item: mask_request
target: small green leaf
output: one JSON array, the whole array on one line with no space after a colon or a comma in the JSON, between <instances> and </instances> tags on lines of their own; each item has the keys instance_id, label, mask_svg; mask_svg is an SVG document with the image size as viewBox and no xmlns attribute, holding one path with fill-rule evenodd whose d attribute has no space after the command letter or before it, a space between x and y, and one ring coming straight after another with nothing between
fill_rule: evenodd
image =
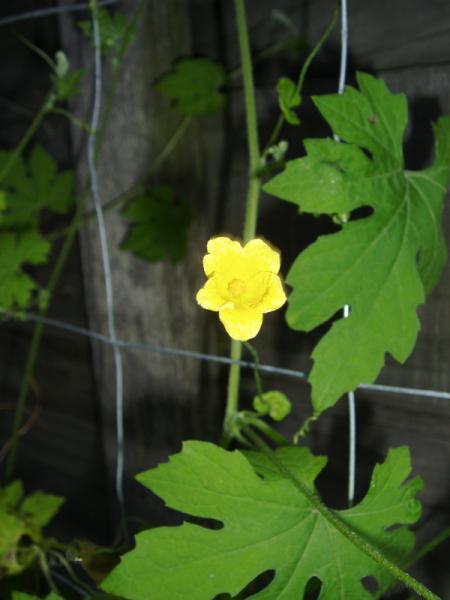
<instances>
[{"instance_id":1,"label":"small green leaf","mask_svg":"<svg viewBox=\"0 0 450 600\"><path fill-rule=\"evenodd\" d=\"M160 78L154 87L158 92L174 100L174 106L177 111L183 114L196 116L214 113L223 108L226 98L220 90L226 81L226 74L223 66L205 58L197 59L182 59L175 64L172 72Z\"/></svg>"},{"instance_id":2,"label":"small green leaf","mask_svg":"<svg viewBox=\"0 0 450 600\"><path fill-rule=\"evenodd\" d=\"M25 498L20 506L18 505L23 496L23 486L21 482L16 481L0 490L0 579L4 576L16 575L27 569L36 558L36 545L42 542L42 529L57 513L64 501L62 497L57 496L38 491Z\"/></svg>"},{"instance_id":3,"label":"small green leaf","mask_svg":"<svg viewBox=\"0 0 450 600\"><path fill-rule=\"evenodd\" d=\"M17 480L0 489L0 509L9 510L15 509L21 500L24 494L24 491L22 481Z\"/></svg>"},{"instance_id":4,"label":"small green leaf","mask_svg":"<svg viewBox=\"0 0 450 600\"><path fill-rule=\"evenodd\" d=\"M46 262L50 247L49 243L36 232L31 231L17 236L12 233L0 233L0 307L5 310L9 310L15 307L25 308L30 300L31 294L37 287L35 283L23 270L24 264L41 264Z\"/></svg>"},{"instance_id":5,"label":"small green leaf","mask_svg":"<svg viewBox=\"0 0 450 600\"><path fill-rule=\"evenodd\" d=\"M53 82L56 94L57 100L64 101L74 98L80 91L80 84L85 72L81 69L70 71L70 64L66 54L61 51L57 51L55 56L56 62L55 72L53 78Z\"/></svg>"},{"instance_id":6,"label":"small green leaf","mask_svg":"<svg viewBox=\"0 0 450 600\"><path fill-rule=\"evenodd\" d=\"M277 421L283 420L286 416L290 414L292 408L291 403L287 396L283 392L275 390L265 392L261 395L255 396L253 400L253 406L256 412L262 415L268 414L271 418Z\"/></svg>"},{"instance_id":7,"label":"small green leaf","mask_svg":"<svg viewBox=\"0 0 450 600\"><path fill-rule=\"evenodd\" d=\"M300 106L301 102L301 97L294 82L288 78L283 77L279 79L277 86L278 98L279 106L287 122L292 125L300 125L300 120L297 114L292 109Z\"/></svg>"},{"instance_id":8,"label":"small green leaf","mask_svg":"<svg viewBox=\"0 0 450 600\"><path fill-rule=\"evenodd\" d=\"M65 500L63 497L42 492L43 491L38 491L26 497L21 506L20 510L32 516L36 524L41 528L45 526L59 511Z\"/></svg>"},{"instance_id":9,"label":"small green leaf","mask_svg":"<svg viewBox=\"0 0 450 600\"><path fill-rule=\"evenodd\" d=\"M230 452L208 443L191 441L183 444L182 452L171 457L169 462L140 475L137 480L165 500L168 506L183 513L220 522L224 527L211 529L190 523L177 527L160 527L137 534L135 548L124 556L119 566L101 584L105 590L132 600L171 600L178 598L193 600L208 600L227 593L234 597L259 575L270 570L276 571L273 580L262 590L250 596L256 600L301 600L312 574L323 583L320 598L374 600L361 581L367 576L375 577L382 592L393 581L385 569L359 550L311 505L295 486L262 457L253 452L244 455L238 451ZM408 448L404 447L390 451L384 463L375 467L368 493L360 503L350 509L336 512L346 524L376 545L391 559L401 564L407 560L414 544L414 534L405 526L416 522L422 510L416 494L423 486L419 477L405 482L411 470ZM325 462L324 457L314 457L306 448L294 448L276 450L278 459L300 476L310 488Z\"/></svg>"},{"instance_id":10,"label":"small green leaf","mask_svg":"<svg viewBox=\"0 0 450 600\"><path fill-rule=\"evenodd\" d=\"M137 256L145 260L152 262L170 258L175 264L186 254L188 229L190 222L190 211L188 203L184 200L176 200L171 186L156 186L130 203L128 207L123 211L124 216L132 221L130 232L121 247L132 252Z\"/></svg>"},{"instance_id":11,"label":"small green leaf","mask_svg":"<svg viewBox=\"0 0 450 600\"><path fill-rule=\"evenodd\" d=\"M440 276L447 254L441 223L444 197L450 180L450 117L441 117L435 126L436 154L434 164L422 171L405 171L402 144L407 118L406 96L390 94L384 82L366 74L358 73L360 91L348 86L343 94L317 97L313 101L343 143L328 139L308 140L304 143L308 156L288 162L285 171L273 178L264 188L266 192L298 205L303 212L342 215L364 206L373 208L373 215L345 222L339 232L321 237L297 257L287 277L287 283L293 287L287 313L288 324L294 329L309 331L336 315L347 303L351 310L349 319L337 319L313 351L314 366L309 377L312 388L312 400L316 416L334 404L342 394L354 389L361 383L373 383L383 366L386 352L403 364L413 350L419 328L417 309Z\"/></svg>"},{"instance_id":12,"label":"small green leaf","mask_svg":"<svg viewBox=\"0 0 450 600\"><path fill-rule=\"evenodd\" d=\"M23 556L18 556L18 546L21 539L28 531L26 524L16 515L11 514L0 508L0 576L4 573L9 576L20 573L24 568ZM25 566L29 563L27 559Z\"/></svg>"}]
</instances>

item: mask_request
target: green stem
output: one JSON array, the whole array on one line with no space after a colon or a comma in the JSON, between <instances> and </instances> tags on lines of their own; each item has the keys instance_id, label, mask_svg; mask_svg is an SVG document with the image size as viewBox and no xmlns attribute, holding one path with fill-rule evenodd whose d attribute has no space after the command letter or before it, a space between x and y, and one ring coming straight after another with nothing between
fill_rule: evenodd
<instances>
[{"instance_id":1,"label":"green stem","mask_svg":"<svg viewBox=\"0 0 450 600\"><path fill-rule=\"evenodd\" d=\"M69 111L65 109L58 107L53 107L49 112L62 116L66 117L72 124L84 131L90 134L91 132L90 126L85 122L78 118Z\"/></svg>"},{"instance_id":2,"label":"green stem","mask_svg":"<svg viewBox=\"0 0 450 600\"><path fill-rule=\"evenodd\" d=\"M255 95L252 64L249 41L246 15L245 4L245 0L235 0L235 4L236 22L238 34L244 86L247 138L250 166L250 175L253 175L259 165L260 158L258 136Z\"/></svg>"},{"instance_id":3,"label":"green stem","mask_svg":"<svg viewBox=\"0 0 450 600\"><path fill-rule=\"evenodd\" d=\"M391 573L393 577L405 584L407 587L426 600L441 600L440 598L419 582L392 562L376 548L345 523L336 513L325 506L318 495L307 487L295 474L290 471L271 449L252 429L247 427L243 431L255 446L266 455L282 475L289 479L301 495L305 497L313 508L334 528L359 550L365 554L373 560L379 565Z\"/></svg>"},{"instance_id":4,"label":"green stem","mask_svg":"<svg viewBox=\"0 0 450 600\"><path fill-rule=\"evenodd\" d=\"M450 536L450 526L441 532L415 552L411 558L407 563L408 567L414 564L422 558L431 552L442 543L446 541Z\"/></svg>"},{"instance_id":5,"label":"green stem","mask_svg":"<svg viewBox=\"0 0 450 600\"><path fill-rule=\"evenodd\" d=\"M59 595L59 591L56 585L53 580L47 560L45 555L39 548L38 555L39 563L45 579L52 593Z\"/></svg>"},{"instance_id":6,"label":"green stem","mask_svg":"<svg viewBox=\"0 0 450 600\"><path fill-rule=\"evenodd\" d=\"M248 342L244 342L245 346L251 354L253 359L254 365L253 371L254 375L256 389L257 391L257 395L262 398L263 394L263 389L260 375L259 370L259 356L256 349Z\"/></svg>"},{"instance_id":7,"label":"green stem","mask_svg":"<svg viewBox=\"0 0 450 600\"><path fill-rule=\"evenodd\" d=\"M256 228L260 183L255 174L259 165L260 159L255 95L252 64L248 34L245 6L245 0L235 0L235 6L236 22L238 34L244 87L245 105L248 149L249 155L249 185L246 204L243 238L244 244L255 237ZM234 363L230 368L229 374L225 417L224 424L224 436L227 437L228 425L239 409L239 394L240 366ZM233 339L231 346L231 351L230 355L233 360L240 360L242 352L242 343Z\"/></svg>"},{"instance_id":8,"label":"green stem","mask_svg":"<svg viewBox=\"0 0 450 600\"><path fill-rule=\"evenodd\" d=\"M253 65L257 64L281 52L286 49L288 43L291 38L285 38L269 46L264 49L258 54L253 58ZM231 80L236 79L240 77L242 73L242 66L240 65L227 72L228 79Z\"/></svg>"},{"instance_id":9,"label":"green stem","mask_svg":"<svg viewBox=\"0 0 450 600\"><path fill-rule=\"evenodd\" d=\"M230 431L232 422L238 411L239 405L240 364L231 364L229 371L227 393L227 398L225 414L223 426L222 443L223 446L228 447L231 440ZM241 342L232 339L230 350L230 359L237 361L241 360L242 350L242 346Z\"/></svg>"},{"instance_id":10,"label":"green stem","mask_svg":"<svg viewBox=\"0 0 450 600\"><path fill-rule=\"evenodd\" d=\"M250 176L246 205L243 236L243 242L246 243L255 237L256 231L258 208L261 185L260 179L256 176Z\"/></svg>"},{"instance_id":11,"label":"green stem","mask_svg":"<svg viewBox=\"0 0 450 600\"><path fill-rule=\"evenodd\" d=\"M320 50L333 29L336 23L340 8L336 7L331 20L323 34L308 56L303 65L296 86L296 93L300 94L303 88L303 87L307 72L312 62ZM282 127L285 121L284 113L281 113L264 151L265 152L275 143Z\"/></svg>"},{"instance_id":12,"label":"green stem","mask_svg":"<svg viewBox=\"0 0 450 600\"><path fill-rule=\"evenodd\" d=\"M50 111L53 106L53 91L46 98L39 110L34 117L30 125L21 139L19 143L3 166L0 172L0 183L4 180L14 163L21 155L31 138L37 130L48 112Z\"/></svg>"},{"instance_id":13,"label":"green stem","mask_svg":"<svg viewBox=\"0 0 450 600\"><path fill-rule=\"evenodd\" d=\"M263 433L270 439L278 445L282 447L291 446L289 440L275 430L269 425L259 417L251 416L245 416L245 423L251 425L259 430Z\"/></svg>"}]
</instances>

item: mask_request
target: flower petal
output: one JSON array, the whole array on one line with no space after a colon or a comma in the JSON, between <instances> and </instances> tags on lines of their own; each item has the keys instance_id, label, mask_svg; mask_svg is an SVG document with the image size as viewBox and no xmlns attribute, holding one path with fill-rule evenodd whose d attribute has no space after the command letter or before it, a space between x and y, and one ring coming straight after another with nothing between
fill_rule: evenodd
<instances>
[{"instance_id":1,"label":"flower petal","mask_svg":"<svg viewBox=\"0 0 450 600\"><path fill-rule=\"evenodd\" d=\"M219 311L222 306L226 303L226 301L221 294L217 286L217 282L213 276L211 279L207 280L205 284L198 292L196 296L196 300L201 307L205 309L215 311Z\"/></svg>"},{"instance_id":2,"label":"flower petal","mask_svg":"<svg viewBox=\"0 0 450 600\"><path fill-rule=\"evenodd\" d=\"M225 261L233 260L233 258L239 255L242 255L242 245L237 241L235 241L228 237L222 236L209 239L207 246L207 250L209 254L206 254L203 260L203 265L206 276L210 276L213 272L218 270Z\"/></svg>"},{"instance_id":3,"label":"flower petal","mask_svg":"<svg viewBox=\"0 0 450 600\"><path fill-rule=\"evenodd\" d=\"M280 277L276 275L271 275L267 283L266 293L258 305L258 310L260 310L264 313L270 312L278 309L285 304L287 298Z\"/></svg>"},{"instance_id":4,"label":"flower petal","mask_svg":"<svg viewBox=\"0 0 450 600\"><path fill-rule=\"evenodd\" d=\"M239 305L265 313L278 309L286 302L286 295L283 288L280 277L276 274L265 271L266 272L258 272L246 280L246 287L245 294L239 298Z\"/></svg>"},{"instance_id":5,"label":"flower petal","mask_svg":"<svg viewBox=\"0 0 450 600\"><path fill-rule=\"evenodd\" d=\"M244 248L244 254L246 257L254 259L255 264L257 264L260 271L268 271L277 274L280 268L280 255L279 251L274 249L260 238L249 241Z\"/></svg>"},{"instance_id":6,"label":"flower petal","mask_svg":"<svg viewBox=\"0 0 450 600\"><path fill-rule=\"evenodd\" d=\"M255 310L243 308L225 308L219 311L219 317L230 337L235 340L246 341L255 337L258 333L261 327L263 318L261 312Z\"/></svg>"}]
</instances>

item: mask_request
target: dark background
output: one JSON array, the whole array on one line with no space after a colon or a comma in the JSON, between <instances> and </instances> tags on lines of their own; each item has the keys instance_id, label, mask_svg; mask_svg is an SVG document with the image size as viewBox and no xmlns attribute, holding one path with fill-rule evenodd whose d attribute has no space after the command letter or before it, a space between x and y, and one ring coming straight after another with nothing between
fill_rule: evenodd
<instances>
[{"instance_id":1,"label":"dark background","mask_svg":"<svg viewBox=\"0 0 450 600\"><path fill-rule=\"evenodd\" d=\"M241 81L238 77L229 85L229 102L223 114L196 120L151 183L169 183L191 203L194 216L187 258L175 266L168 262L147 264L118 249L127 225L118 212L108 213L107 220L111 252L119 338L227 355L228 342L215 315L198 310L193 298L202 281L201 260L207 238L222 231L239 235L242 225L248 167ZM27 408L39 407L39 419L21 441L16 472L29 490L41 489L66 496L68 501L50 532L63 538L88 537L104 545L112 542L118 517L114 489L115 453L113 359L111 349L62 331L46 328ZM181 119L152 88L155 78L168 71L175 58L194 55L214 57L231 69L239 63L232 2L224 0L147 0L136 38L127 55L98 171L102 202L119 196L144 176ZM443 1L397 0L362 3L349 1L349 83L358 69L383 77L393 91L408 94L411 119L405 146L407 168L423 168L432 156L431 121L450 110L450 5ZM129 516L160 524L174 520L159 501L133 481L133 476L180 450L181 439L219 440L227 370L190 359L125 350L126 505ZM358 430L357 497L364 495L374 463L383 459L389 447L410 445L414 469L425 481L423 520L417 533L423 543L448 524L449 400L358 391L357 396ZM92 51L76 24L89 15L79 13L33 20L0 29L0 147L11 148L17 143L49 89L49 67L17 38L18 32L51 55L62 47L74 65L86 68L83 92L71 105L76 115L88 120L92 101ZM416 349L404 367L389 360L379 379L381 383L450 391L450 289L448 267L420 314L422 328ZM96 225L83 227L50 307L50 316L106 333L104 292ZM333 1L247 0L250 35L255 56L290 33L273 15L274 8L286 14L303 42L313 47L332 16ZM325 414L306 440L316 452L329 454L329 466L319 479L320 490L331 507L345 507L347 479L347 407L344 399ZM298 252L330 226L325 220L298 216L295 207L265 196L261 200L259 232L282 249L284 275ZM0 331L0 445L7 439L32 329L30 324L4 322ZM262 362L308 371L310 353L322 331L307 335L287 330L281 313L269 316L256 342ZM261 141L264 145L277 118L276 81L282 75L296 79L304 54L284 52L257 63L255 70ZM85 174L85 136L57 115L47 118L36 137L64 168L75 165L80 190ZM337 27L308 74L304 95L336 92L339 67L339 31ZM449 546L447 542L415 568L414 574L443 597L450 597ZM292 432L309 413L309 385L297 380L264 375L264 387L285 390L295 405L295 415L286 427ZM302 127L281 132L290 142L290 156L302 154L302 138L330 134L308 99L301 108ZM1 4L0 16L55 5L31 0ZM242 392L244 403L254 394L252 373L243 373ZM49 232L66 222L49 217L43 225ZM132 0L118 4L129 15L136 3ZM43 285L48 279L49 267L36 272ZM447 209L444 227L449 230L449 213ZM110 78L106 67L104 88Z\"/></svg>"}]
</instances>

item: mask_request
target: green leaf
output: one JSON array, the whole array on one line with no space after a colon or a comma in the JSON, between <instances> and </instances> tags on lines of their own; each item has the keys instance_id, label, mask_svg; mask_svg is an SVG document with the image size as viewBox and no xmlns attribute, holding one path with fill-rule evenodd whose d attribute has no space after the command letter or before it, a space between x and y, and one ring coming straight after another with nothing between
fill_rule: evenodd
<instances>
[{"instance_id":1,"label":"green leaf","mask_svg":"<svg viewBox=\"0 0 450 600\"><path fill-rule=\"evenodd\" d=\"M285 394L276 390L271 390L254 397L253 404L255 411L262 415L268 414L271 418L277 421L283 420L291 411L291 402Z\"/></svg>"},{"instance_id":2,"label":"green leaf","mask_svg":"<svg viewBox=\"0 0 450 600\"><path fill-rule=\"evenodd\" d=\"M33 231L18 235L11 233L0 233L0 307L5 310L9 310L15 307L25 308L30 301L32 292L36 289L37 285L23 270L24 264L41 264L46 262L50 247L49 243L36 232Z\"/></svg>"},{"instance_id":3,"label":"green leaf","mask_svg":"<svg viewBox=\"0 0 450 600\"><path fill-rule=\"evenodd\" d=\"M16 481L0 489L0 579L4 576L9 576L18 574L25 570L36 558L36 545L42 542L42 528L56 515L64 501L62 497L53 495L38 491L26 497L18 507L23 495L23 486L20 481Z\"/></svg>"},{"instance_id":4,"label":"green leaf","mask_svg":"<svg viewBox=\"0 0 450 600\"><path fill-rule=\"evenodd\" d=\"M11 510L17 507L22 498L24 494L24 491L22 481L17 480L0 489L0 509Z\"/></svg>"},{"instance_id":5,"label":"green leaf","mask_svg":"<svg viewBox=\"0 0 450 600\"><path fill-rule=\"evenodd\" d=\"M12 575L20 573L23 569L23 557L19 557L17 551L20 539L27 533L27 526L19 517L14 514L10 514L2 509L0 509L0 579L3 574Z\"/></svg>"},{"instance_id":6,"label":"green leaf","mask_svg":"<svg viewBox=\"0 0 450 600\"><path fill-rule=\"evenodd\" d=\"M219 521L224 527L211 529L190 523L177 527L161 527L137 534L135 548L123 557L121 564L107 577L101 586L106 590L132 600L172 600L177 597L192 600L210 600L220 594L236 595L260 574L274 569L275 577L267 587L250 597L260 600L288 600L304 598L305 586L313 575L322 581L321 600L374 599L361 582L363 577L374 576L383 590L391 581L384 569L362 553L318 512L290 481L274 471L265 458L251 455L251 464L240 451L230 452L208 443L191 441L184 444L182 452L171 457L169 462L140 475L138 480L165 500L168 506L189 515ZM375 467L368 493L361 503L348 510L338 512L342 520L376 545L393 560L405 560L414 545L414 535L405 525L415 522L420 517L421 507L414 494L423 486L419 477L405 482L410 472L409 450L404 447L390 451L385 462ZM291 448L277 451L278 458L290 467L297 462L296 473L305 477L305 483L311 486L325 459L312 456L306 449Z\"/></svg>"},{"instance_id":7,"label":"green leaf","mask_svg":"<svg viewBox=\"0 0 450 600\"><path fill-rule=\"evenodd\" d=\"M223 66L205 58L183 59L175 64L172 72L160 78L154 88L160 93L174 100L174 106L177 111L186 115L202 115L214 113L223 108L225 101L225 96L219 91L226 81L226 74Z\"/></svg>"},{"instance_id":8,"label":"green leaf","mask_svg":"<svg viewBox=\"0 0 450 600\"><path fill-rule=\"evenodd\" d=\"M85 72L81 69L70 71L70 64L66 54L62 51L57 51L55 56L56 62L55 72L53 76L53 82L57 98L60 101L65 101L74 98L80 91L80 84Z\"/></svg>"},{"instance_id":9,"label":"green leaf","mask_svg":"<svg viewBox=\"0 0 450 600\"><path fill-rule=\"evenodd\" d=\"M300 106L301 102L301 97L294 82L288 78L283 77L279 79L277 86L278 98L279 106L287 122L292 125L300 125L300 119L293 109Z\"/></svg>"},{"instance_id":10,"label":"green leaf","mask_svg":"<svg viewBox=\"0 0 450 600\"><path fill-rule=\"evenodd\" d=\"M21 511L33 517L35 523L41 528L45 526L59 511L65 500L63 497L42 492L43 491L38 491L26 497L21 506Z\"/></svg>"},{"instance_id":11,"label":"green leaf","mask_svg":"<svg viewBox=\"0 0 450 600\"><path fill-rule=\"evenodd\" d=\"M132 252L137 256L145 260L153 262L169 258L176 264L185 255L187 247L188 231L190 220L190 211L188 203L184 200L176 200L173 189L169 186L154 186L147 192L137 197L122 213L133 222L129 233L121 247Z\"/></svg>"},{"instance_id":12,"label":"green leaf","mask_svg":"<svg viewBox=\"0 0 450 600\"><path fill-rule=\"evenodd\" d=\"M435 126L436 155L432 166L420 172L404 171L402 142L407 120L407 105L404 95L392 95L382 81L361 72L358 77L360 91L348 86L343 94L318 97L313 100L343 144L329 139L309 140L305 142L307 157L288 162L286 170L271 180L265 187L266 192L298 205L302 212L331 214L350 212L359 207L372 207L373 215L344 223L338 233L321 237L296 259L287 277L287 283L293 287L287 313L288 324L294 329L309 331L332 317L347 304L351 307L350 318L338 319L313 351L314 365L309 380L312 385L312 400L316 415L334 404L342 394L356 388L360 383L372 383L380 372L387 352L403 364L413 349L419 328L417 307L437 282L446 259L446 249L441 224L443 202L450 175L450 117L442 117Z\"/></svg>"},{"instance_id":13,"label":"green leaf","mask_svg":"<svg viewBox=\"0 0 450 600\"><path fill-rule=\"evenodd\" d=\"M66 171L58 172L56 163L50 154L40 146L35 146L30 155L26 165L19 156L15 161L2 183L2 187L6 197L7 208L0 216L0 228L27 228L36 226L41 211L45 208L56 213L65 213L73 203L74 176L72 171ZM0 168L9 159L10 151L1 150L0 155Z\"/></svg>"}]
</instances>

